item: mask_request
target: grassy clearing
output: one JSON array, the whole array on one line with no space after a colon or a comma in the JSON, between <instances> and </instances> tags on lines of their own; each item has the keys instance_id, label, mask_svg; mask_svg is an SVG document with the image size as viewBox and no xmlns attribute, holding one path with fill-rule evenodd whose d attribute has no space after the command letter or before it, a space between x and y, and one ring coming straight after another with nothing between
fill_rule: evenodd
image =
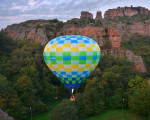
<instances>
[{"instance_id":1,"label":"grassy clearing","mask_svg":"<svg viewBox=\"0 0 150 120\"><path fill-rule=\"evenodd\" d=\"M40 115L33 116L33 119L31 120L48 120L48 118L49 112L45 112L47 113L38 114Z\"/></svg>"},{"instance_id":2,"label":"grassy clearing","mask_svg":"<svg viewBox=\"0 0 150 120\"><path fill-rule=\"evenodd\" d=\"M32 120L48 120L48 117L56 105L60 104L61 101L57 101L53 103L48 106L51 110L52 109L51 111L39 114L35 115L34 114ZM30 120L29 118L28 120Z\"/></svg>"},{"instance_id":3,"label":"grassy clearing","mask_svg":"<svg viewBox=\"0 0 150 120\"><path fill-rule=\"evenodd\" d=\"M110 111L103 113L102 114L91 117L84 119L80 119L83 120L141 120L139 116L134 114L127 110L122 111L120 110L112 110L114 111Z\"/></svg>"},{"instance_id":4,"label":"grassy clearing","mask_svg":"<svg viewBox=\"0 0 150 120\"><path fill-rule=\"evenodd\" d=\"M105 112L101 114L94 116L84 119L79 119L82 120L141 120L140 116L139 116L135 114L134 114L128 110L120 111L122 110L110 110L112 111ZM43 113L33 116L33 119L31 120L48 120L48 117L52 111L48 111L50 112ZM59 101L57 102L56 102L50 105L50 108L53 108L61 102Z\"/></svg>"}]
</instances>

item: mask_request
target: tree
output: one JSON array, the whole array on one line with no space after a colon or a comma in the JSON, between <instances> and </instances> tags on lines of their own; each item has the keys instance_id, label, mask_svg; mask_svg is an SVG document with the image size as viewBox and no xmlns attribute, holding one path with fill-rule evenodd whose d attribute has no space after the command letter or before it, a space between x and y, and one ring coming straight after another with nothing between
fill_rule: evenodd
<instances>
[{"instance_id":1,"label":"tree","mask_svg":"<svg viewBox=\"0 0 150 120\"><path fill-rule=\"evenodd\" d=\"M16 120L20 120L24 118L25 118L26 112L27 114L26 107L23 106L21 101L20 100L18 96L14 90L10 85L10 82L6 80L8 79L4 76L0 74L0 108L4 110L5 112L9 113L9 115L13 116ZM19 111L21 112L18 112Z\"/></svg>"},{"instance_id":2,"label":"tree","mask_svg":"<svg viewBox=\"0 0 150 120\"><path fill-rule=\"evenodd\" d=\"M31 66L26 66L21 68L20 73L22 76L28 76L32 82L32 83L34 87L34 89L39 90L43 89L42 88L41 84L40 86L41 81L40 78L40 74L38 70L36 68L36 66L35 68L32 64Z\"/></svg>"},{"instance_id":3,"label":"tree","mask_svg":"<svg viewBox=\"0 0 150 120\"><path fill-rule=\"evenodd\" d=\"M97 89L93 87L93 88L88 89L85 93L79 93L76 95L76 99L75 104L78 110L78 116L82 118L83 118L93 115L100 113L103 109L103 107L104 103L100 97L100 95L97 90Z\"/></svg>"},{"instance_id":4,"label":"tree","mask_svg":"<svg viewBox=\"0 0 150 120\"><path fill-rule=\"evenodd\" d=\"M36 92L33 86L33 84L29 77L27 76L22 76L22 77L18 79L15 85L15 87L17 91L18 94L25 105L29 107L34 105L34 103L35 105L37 101L35 97L35 92Z\"/></svg>"},{"instance_id":5,"label":"tree","mask_svg":"<svg viewBox=\"0 0 150 120\"><path fill-rule=\"evenodd\" d=\"M137 88L132 95L129 96L129 103L128 101L129 107L132 111L142 115L147 116L150 114L150 87L146 88Z\"/></svg>"},{"instance_id":6,"label":"tree","mask_svg":"<svg viewBox=\"0 0 150 120\"><path fill-rule=\"evenodd\" d=\"M82 118L87 117L91 115L92 115L92 105L90 101L90 97L85 93L81 93L83 94L79 93L75 95L77 96L76 97L75 104L78 110L78 116Z\"/></svg>"},{"instance_id":7,"label":"tree","mask_svg":"<svg viewBox=\"0 0 150 120\"><path fill-rule=\"evenodd\" d=\"M94 115L99 113L103 111L104 107L104 105L103 107L104 103L101 97L100 96L100 95L97 90L97 89L93 87L94 88L90 89L86 92L90 99L89 99L91 103L92 106L91 111L92 109L91 113Z\"/></svg>"},{"instance_id":8,"label":"tree","mask_svg":"<svg viewBox=\"0 0 150 120\"><path fill-rule=\"evenodd\" d=\"M16 47L16 43L11 39L13 38L11 38L7 35L9 34L3 31L1 31L0 34L0 55L1 57L5 55L5 56L9 56L11 51Z\"/></svg>"},{"instance_id":9,"label":"tree","mask_svg":"<svg viewBox=\"0 0 150 120\"><path fill-rule=\"evenodd\" d=\"M76 107L75 107L73 102L67 100L65 101L64 101L60 104L57 106L56 107L51 114L48 119L51 120L78 120L77 113L78 112Z\"/></svg>"},{"instance_id":10,"label":"tree","mask_svg":"<svg viewBox=\"0 0 150 120\"><path fill-rule=\"evenodd\" d=\"M143 78L137 75L133 78L131 80L130 78L129 84L128 82L129 87L133 89L134 90L138 88L144 88L148 87L147 83L147 79L143 79Z\"/></svg>"},{"instance_id":11,"label":"tree","mask_svg":"<svg viewBox=\"0 0 150 120\"><path fill-rule=\"evenodd\" d=\"M7 92L11 91L11 89L9 81L6 80L8 79L4 76L0 74L0 95Z\"/></svg>"},{"instance_id":12,"label":"tree","mask_svg":"<svg viewBox=\"0 0 150 120\"><path fill-rule=\"evenodd\" d=\"M24 120L22 119L26 118L26 116L27 112L28 112L26 107L23 106L21 101L19 99L16 93L14 91L13 94L9 93L5 93L1 95L0 96L0 108L4 110L6 112L16 120Z\"/></svg>"}]
</instances>

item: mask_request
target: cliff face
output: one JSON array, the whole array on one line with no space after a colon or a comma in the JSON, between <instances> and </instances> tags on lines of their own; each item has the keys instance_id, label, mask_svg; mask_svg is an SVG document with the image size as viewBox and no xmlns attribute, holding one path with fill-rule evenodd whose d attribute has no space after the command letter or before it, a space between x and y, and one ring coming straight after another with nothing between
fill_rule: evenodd
<instances>
[{"instance_id":1,"label":"cliff face","mask_svg":"<svg viewBox=\"0 0 150 120\"><path fill-rule=\"evenodd\" d=\"M87 19L88 20L93 19L93 15L90 13L86 11L82 11L81 14L80 19Z\"/></svg>"},{"instance_id":2,"label":"cliff face","mask_svg":"<svg viewBox=\"0 0 150 120\"><path fill-rule=\"evenodd\" d=\"M144 23L142 22L135 23L132 25L126 26L126 33L137 33L141 35L150 36L150 21L148 21Z\"/></svg>"},{"instance_id":3,"label":"cliff face","mask_svg":"<svg viewBox=\"0 0 150 120\"><path fill-rule=\"evenodd\" d=\"M122 17L120 16L132 16L138 14L143 14L150 15L150 11L147 9L143 7L128 7L120 8L120 7L116 9L109 9L109 10L105 12L104 17L105 18L109 18L118 16Z\"/></svg>"},{"instance_id":4,"label":"cliff face","mask_svg":"<svg viewBox=\"0 0 150 120\"><path fill-rule=\"evenodd\" d=\"M29 21L23 22L19 24L14 24L9 26L4 30L15 40L21 40L36 41L42 43L40 44L45 44L48 40L46 36L46 33L44 28L40 28L40 25L46 24L49 22L46 20L33 20Z\"/></svg>"},{"instance_id":5,"label":"cliff face","mask_svg":"<svg viewBox=\"0 0 150 120\"><path fill-rule=\"evenodd\" d=\"M98 11L96 15L95 21L102 21L102 12L100 11Z\"/></svg>"},{"instance_id":6,"label":"cliff face","mask_svg":"<svg viewBox=\"0 0 150 120\"><path fill-rule=\"evenodd\" d=\"M64 35L72 35L77 34L85 36L87 36L94 39L99 45L99 46L103 46L106 40L110 40L111 44L113 48L119 48L120 46L120 41L121 41L119 33L113 28L109 27L95 27L88 25L90 26L82 26L70 25L66 25L62 28L64 29L59 33L58 32L57 36Z\"/></svg>"},{"instance_id":7,"label":"cliff face","mask_svg":"<svg viewBox=\"0 0 150 120\"><path fill-rule=\"evenodd\" d=\"M0 120L15 120L13 118L8 116L8 114L4 112L0 109Z\"/></svg>"}]
</instances>

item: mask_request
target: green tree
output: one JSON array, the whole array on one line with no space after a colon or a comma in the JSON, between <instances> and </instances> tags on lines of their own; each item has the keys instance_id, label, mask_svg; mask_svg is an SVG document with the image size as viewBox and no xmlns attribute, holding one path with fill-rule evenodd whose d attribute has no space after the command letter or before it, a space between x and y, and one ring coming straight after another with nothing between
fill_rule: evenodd
<instances>
[{"instance_id":1,"label":"green tree","mask_svg":"<svg viewBox=\"0 0 150 120\"><path fill-rule=\"evenodd\" d=\"M8 114L9 112L9 115L13 116L16 120L20 120L24 118L25 118L26 112L27 114L26 107L23 106L21 101L20 100L18 96L11 86L10 87L10 83L5 76L1 75L0 76L0 108L7 112ZM17 112L20 111L19 113ZM23 116L25 117L22 117Z\"/></svg>"},{"instance_id":2,"label":"green tree","mask_svg":"<svg viewBox=\"0 0 150 120\"><path fill-rule=\"evenodd\" d=\"M1 57L4 56L9 56L11 51L16 47L16 43L12 40L12 38L7 35L9 34L3 31L0 31L0 55ZM0 59L1 61L1 58Z\"/></svg>"},{"instance_id":3,"label":"green tree","mask_svg":"<svg viewBox=\"0 0 150 120\"><path fill-rule=\"evenodd\" d=\"M33 84L31 80L28 76L22 76L22 77L18 79L15 85L15 87L19 96L20 96L20 98L23 102L23 103L29 107L35 105L37 101L35 97L35 92L36 92L33 86Z\"/></svg>"},{"instance_id":4,"label":"green tree","mask_svg":"<svg viewBox=\"0 0 150 120\"><path fill-rule=\"evenodd\" d=\"M130 109L135 112L142 115L147 116L150 114L150 101L149 103L150 99L150 87L146 88L137 88L132 95L129 96L129 103L128 101L129 107Z\"/></svg>"},{"instance_id":5,"label":"green tree","mask_svg":"<svg viewBox=\"0 0 150 120\"><path fill-rule=\"evenodd\" d=\"M40 86L41 81L40 78L40 74L38 70L33 66L32 65L30 66L26 66L21 68L20 73L23 77L25 75L29 77L32 82L33 85L36 90L41 90L42 88L41 84Z\"/></svg>"},{"instance_id":6,"label":"green tree","mask_svg":"<svg viewBox=\"0 0 150 120\"><path fill-rule=\"evenodd\" d=\"M147 79L143 79L143 78L137 75L133 78L131 80L130 78L129 84L128 82L129 87L133 89L134 90L138 88L144 88L148 87L147 83Z\"/></svg>"},{"instance_id":7,"label":"green tree","mask_svg":"<svg viewBox=\"0 0 150 120\"><path fill-rule=\"evenodd\" d=\"M99 113L103 111L104 109L104 105L103 107L104 103L98 92L96 88L92 87L94 88L90 89L86 92L87 94L90 98L89 101L90 99L91 107L91 113L94 115Z\"/></svg>"},{"instance_id":8,"label":"green tree","mask_svg":"<svg viewBox=\"0 0 150 120\"><path fill-rule=\"evenodd\" d=\"M4 76L0 74L0 94L1 94L11 91L11 89L9 81L6 80L8 79Z\"/></svg>"},{"instance_id":9,"label":"green tree","mask_svg":"<svg viewBox=\"0 0 150 120\"><path fill-rule=\"evenodd\" d=\"M96 88L92 87L94 88L89 88L86 92L81 94L82 93L78 93L76 96L76 99L75 104L78 110L78 116L82 118L83 118L93 115L97 114L101 112L102 112L104 103L103 103L102 99L101 99L99 94Z\"/></svg>"},{"instance_id":10,"label":"green tree","mask_svg":"<svg viewBox=\"0 0 150 120\"><path fill-rule=\"evenodd\" d=\"M76 107L75 107L73 102L66 100L68 101L63 101L62 103L57 106L56 107L50 115L48 119L51 120L78 120L77 113L78 112Z\"/></svg>"},{"instance_id":11,"label":"green tree","mask_svg":"<svg viewBox=\"0 0 150 120\"><path fill-rule=\"evenodd\" d=\"M90 96L88 94L84 93L80 94L82 93L78 93L77 95L76 93L76 98L75 103L78 110L78 116L82 118L87 117L91 115L92 115L92 110L93 112L92 107L92 105L90 101Z\"/></svg>"},{"instance_id":12,"label":"green tree","mask_svg":"<svg viewBox=\"0 0 150 120\"><path fill-rule=\"evenodd\" d=\"M4 110L6 112L16 120L24 120L22 119L26 118L27 112L28 112L26 107L24 107L22 103L19 99L19 98L15 92L10 92L12 93L4 93L0 95L0 108Z\"/></svg>"}]
</instances>

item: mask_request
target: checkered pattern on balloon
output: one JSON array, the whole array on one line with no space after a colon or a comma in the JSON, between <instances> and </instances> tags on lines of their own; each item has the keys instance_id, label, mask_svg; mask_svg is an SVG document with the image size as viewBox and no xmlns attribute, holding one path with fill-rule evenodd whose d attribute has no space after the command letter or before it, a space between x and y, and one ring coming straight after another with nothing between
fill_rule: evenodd
<instances>
[{"instance_id":1,"label":"checkered pattern on balloon","mask_svg":"<svg viewBox=\"0 0 150 120\"><path fill-rule=\"evenodd\" d=\"M71 94L71 89L77 89L92 72L94 70L98 63L100 59L101 55L100 49L97 43L92 39L88 37L77 35L68 35L64 36L61 36L51 40L52 41L49 41L45 47L44 52L44 59L46 63L49 68L59 79L66 87Z\"/></svg>"}]
</instances>

